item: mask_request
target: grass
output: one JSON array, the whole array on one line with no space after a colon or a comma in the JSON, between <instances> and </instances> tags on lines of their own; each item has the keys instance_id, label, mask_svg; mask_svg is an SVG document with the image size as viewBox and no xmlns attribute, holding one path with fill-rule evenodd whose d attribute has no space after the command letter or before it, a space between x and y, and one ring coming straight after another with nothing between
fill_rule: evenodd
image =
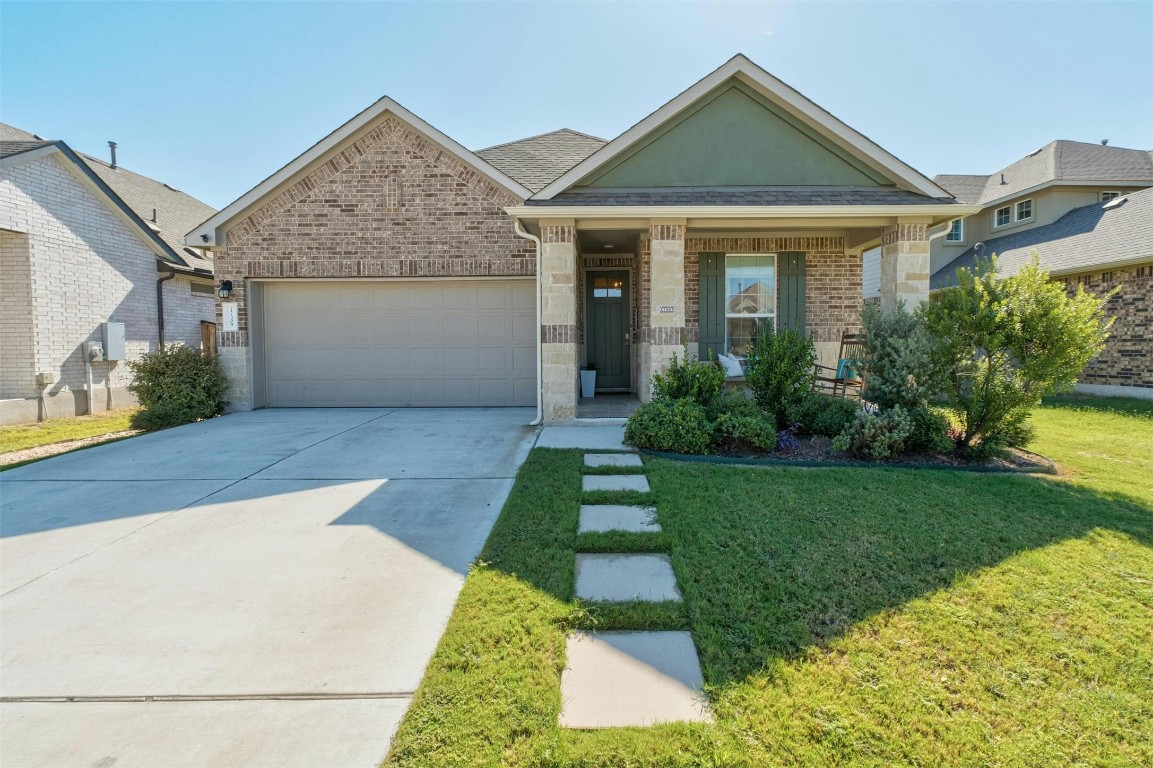
<instances>
[{"instance_id":1,"label":"grass","mask_svg":"<svg viewBox=\"0 0 1153 768\"><path fill-rule=\"evenodd\" d=\"M52 419L33 425L10 426L0 427L0 453L4 453L63 442L131 430L130 421L137 408L130 408L103 412L88 416Z\"/></svg>"},{"instance_id":2,"label":"grass","mask_svg":"<svg viewBox=\"0 0 1153 768\"><path fill-rule=\"evenodd\" d=\"M1047 403L1038 413L1036 450L1058 460L1067 472L1061 479L948 472L943 470L746 468L645 460L662 534L577 536L582 453L539 449L530 454L477 564L469 574L452 618L385 764L391 766L1054 766L1153 765L1153 423L1153 407L1131 401L1066 398ZM565 632L575 628L691 628L717 722L581 732L557 729ZM684 605L585 605L573 599L573 557L578 550L669 552L684 596ZM596 494L599 502L636 500L628 494Z\"/></svg>"}]
</instances>

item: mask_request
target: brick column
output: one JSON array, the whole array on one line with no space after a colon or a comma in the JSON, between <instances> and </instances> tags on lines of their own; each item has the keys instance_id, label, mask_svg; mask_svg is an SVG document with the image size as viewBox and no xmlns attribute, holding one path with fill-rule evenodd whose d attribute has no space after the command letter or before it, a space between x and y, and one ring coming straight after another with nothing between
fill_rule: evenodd
<instances>
[{"instance_id":1,"label":"brick column","mask_svg":"<svg viewBox=\"0 0 1153 768\"><path fill-rule=\"evenodd\" d=\"M649 230L649 260L647 272L648 301L642 305L642 311L648 313L642 319L642 332L640 341L638 394L644 402L651 398L653 374L664 370L673 353L682 351L685 328L685 220L652 220Z\"/></svg>"},{"instance_id":2,"label":"brick column","mask_svg":"<svg viewBox=\"0 0 1153 768\"><path fill-rule=\"evenodd\" d=\"M578 375L576 332L576 256L575 229L573 220L541 221L541 321L543 414L546 422L575 419L576 410Z\"/></svg>"},{"instance_id":3,"label":"brick column","mask_svg":"<svg viewBox=\"0 0 1153 768\"><path fill-rule=\"evenodd\" d=\"M917 305L929 299L930 257L928 231L930 223L926 220L910 220L898 219L898 223L886 229L883 235L880 265L880 298L882 311L894 310L899 301L903 301L909 310L915 309Z\"/></svg>"}]
</instances>

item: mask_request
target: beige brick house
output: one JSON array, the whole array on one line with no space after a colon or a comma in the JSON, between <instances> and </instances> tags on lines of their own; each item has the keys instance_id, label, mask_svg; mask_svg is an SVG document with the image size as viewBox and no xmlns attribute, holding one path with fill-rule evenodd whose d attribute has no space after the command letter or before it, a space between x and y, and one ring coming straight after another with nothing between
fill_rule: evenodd
<instances>
[{"instance_id":1,"label":"beige brick house","mask_svg":"<svg viewBox=\"0 0 1153 768\"><path fill-rule=\"evenodd\" d=\"M740 354L761 324L795 327L814 337L824 358L835 357L841 334L858 327L863 250L881 246L883 302L917 302L929 296L929 228L976 211L749 60L738 55L611 142L566 129L472 153L387 97L372 105L189 234L186 243L214 250L217 282L232 290L221 306L220 350L232 383L231 407L304 406L536 405L544 421L568 420L576 415L578 370L595 365L599 391L633 392L648 398L651 378L684 343L699 356L724 351Z\"/></svg>"},{"instance_id":2,"label":"beige brick house","mask_svg":"<svg viewBox=\"0 0 1153 768\"><path fill-rule=\"evenodd\" d=\"M215 210L170 186L102 160L75 151L62 141L50 141L8 125L0 124L0 379L0 423L15 424L133 405L134 399L125 387L132 381L125 362L164 343L201 344L202 322L213 322L215 314L211 259L200 250L183 245L184 233ZM126 359L91 363L92 395L90 402L84 343L102 341L101 323L123 323Z\"/></svg>"}]
</instances>

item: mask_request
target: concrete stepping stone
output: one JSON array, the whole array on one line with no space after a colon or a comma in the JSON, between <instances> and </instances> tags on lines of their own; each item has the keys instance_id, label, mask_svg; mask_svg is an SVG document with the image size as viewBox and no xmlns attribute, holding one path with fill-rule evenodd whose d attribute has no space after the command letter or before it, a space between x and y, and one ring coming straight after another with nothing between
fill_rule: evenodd
<instances>
[{"instance_id":1,"label":"concrete stepping stone","mask_svg":"<svg viewBox=\"0 0 1153 768\"><path fill-rule=\"evenodd\" d=\"M655 522L655 508L649 507L618 505L581 505L578 533L609 531L644 532L661 532L661 526Z\"/></svg>"},{"instance_id":2,"label":"concrete stepping stone","mask_svg":"<svg viewBox=\"0 0 1153 768\"><path fill-rule=\"evenodd\" d=\"M638 600L659 602L667 600L678 601L682 599L669 558L663 554L600 554L582 553L576 555L575 566L576 597L589 601L611 601L616 602Z\"/></svg>"},{"instance_id":3,"label":"concrete stepping stone","mask_svg":"<svg viewBox=\"0 0 1153 768\"><path fill-rule=\"evenodd\" d=\"M535 447L593 450L591 451L619 451L632 452L637 449L623 444L624 426L549 426L541 429Z\"/></svg>"},{"instance_id":4,"label":"concrete stepping stone","mask_svg":"<svg viewBox=\"0 0 1153 768\"><path fill-rule=\"evenodd\" d=\"M566 639L567 664L561 675L562 707L558 722L561 727L580 729L641 726L675 722L712 722L712 713L702 690L702 676L698 657L689 632L680 631L607 631L603 632L576 632Z\"/></svg>"},{"instance_id":5,"label":"concrete stepping stone","mask_svg":"<svg viewBox=\"0 0 1153 768\"><path fill-rule=\"evenodd\" d=\"M633 454L609 453L586 453L584 456L584 463L586 467L642 467L642 461L639 455Z\"/></svg>"},{"instance_id":6,"label":"concrete stepping stone","mask_svg":"<svg viewBox=\"0 0 1153 768\"><path fill-rule=\"evenodd\" d=\"M582 477L583 491L624 491L649 492L650 488L647 478L641 475L586 475Z\"/></svg>"}]
</instances>

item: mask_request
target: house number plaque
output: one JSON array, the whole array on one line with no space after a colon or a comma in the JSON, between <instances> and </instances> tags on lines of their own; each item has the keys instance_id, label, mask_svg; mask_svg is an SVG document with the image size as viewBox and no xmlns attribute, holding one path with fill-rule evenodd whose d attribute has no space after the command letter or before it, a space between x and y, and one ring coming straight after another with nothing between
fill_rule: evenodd
<instances>
[{"instance_id":1,"label":"house number plaque","mask_svg":"<svg viewBox=\"0 0 1153 768\"><path fill-rule=\"evenodd\" d=\"M674 312L674 306L668 305L659 306L659 313L665 314Z\"/></svg>"}]
</instances>

